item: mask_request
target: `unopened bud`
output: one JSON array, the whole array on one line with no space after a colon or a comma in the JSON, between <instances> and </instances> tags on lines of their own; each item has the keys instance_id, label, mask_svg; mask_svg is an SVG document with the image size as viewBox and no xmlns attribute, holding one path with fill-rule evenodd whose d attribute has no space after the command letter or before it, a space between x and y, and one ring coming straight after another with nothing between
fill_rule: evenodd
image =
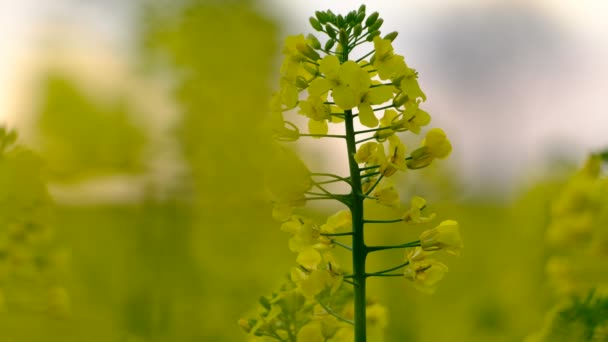
<instances>
[{"instance_id":1,"label":"unopened bud","mask_svg":"<svg viewBox=\"0 0 608 342\"><path fill-rule=\"evenodd\" d=\"M313 17L310 17L309 20L310 23L313 28L318 31L323 31L323 28L319 21Z\"/></svg>"},{"instance_id":2,"label":"unopened bud","mask_svg":"<svg viewBox=\"0 0 608 342\"><path fill-rule=\"evenodd\" d=\"M369 27L375 23L378 20L379 14L378 12L374 12L368 17L365 23L367 27Z\"/></svg>"}]
</instances>

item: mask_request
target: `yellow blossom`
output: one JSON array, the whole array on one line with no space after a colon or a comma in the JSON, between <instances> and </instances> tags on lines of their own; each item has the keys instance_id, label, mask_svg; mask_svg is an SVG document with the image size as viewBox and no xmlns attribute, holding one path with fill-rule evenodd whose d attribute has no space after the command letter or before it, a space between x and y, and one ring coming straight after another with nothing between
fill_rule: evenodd
<instances>
[{"instance_id":1,"label":"yellow blossom","mask_svg":"<svg viewBox=\"0 0 608 342\"><path fill-rule=\"evenodd\" d=\"M410 208L406 211L402 217L402 220L407 223L416 224L429 222L435 217L434 213L426 217L422 215L422 211L426 206L426 201L423 197L415 196L410 200Z\"/></svg>"},{"instance_id":2,"label":"yellow blossom","mask_svg":"<svg viewBox=\"0 0 608 342\"><path fill-rule=\"evenodd\" d=\"M403 171L407 169L405 158L406 147L396 135L393 135L388 138L389 142L389 155L387 159L382 163L379 170L384 176L389 177L393 175L398 169Z\"/></svg>"},{"instance_id":3,"label":"yellow blossom","mask_svg":"<svg viewBox=\"0 0 608 342\"><path fill-rule=\"evenodd\" d=\"M459 231L459 226L457 222L452 220L445 220L436 227L425 231L420 235L421 247L424 250L429 251L440 250L438 249L444 250L450 254L459 255L460 251L463 247L463 243Z\"/></svg>"},{"instance_id":4,"label":"yellow blossom","mask_svg":"<svg viewBox=\"0 0 608 342\"><path fill-rule=\"evenodd\" d=\"M397 55L393 53L393 48L390 40L380 38L379 36L375 36L373 41L375 49L375 53L371 60L374 67L378 72L379 77L384 80L397 78L403 76L408 69L403 56Z\"/></svg>"},{"instance_id":5,"label":"yellow blossom","mask_svg":"<svg viewBox=\"0 0 608 342\"><path fill-rule=\"evenodd\" d=\"M309 246L302 249L297 257L296 262L301 265L307 269L312 270L316 269L319 264L322 260L321 254L314 248Z\"/></svg>"},{"instance_id":6,"label":"yellow blossom","mask_svg":"<svg viewBox=\"0 0 608 342\"><path fill-rule=\"evenodd\" d=\"M374 138L379 141L382 141L395 133L396 129L392 128L396 126L396 122L399 115L396 111L392 110L385 110L383 117L380 120L380 126L381 130L379 130L374 134Z\"/></svg>"},{"instance_id":7,"label":"yellow blossom","mask_svg":"<svg viewBox=\"0 0 608 342\"><path fill-rule=\"evenodd\" d=\"M408 130L416 134L419 134L422 126L425 126L429 124L431 119L429 114L423 110L419 109L419 102L413 102L412 104L408 105L406 109L402 114L402 118L394 123L395 130L400 131L404 130Z\"/></svg>"},{"instance_id":8,"label":"yellow blossom","mask_svg":"<svg viewBox=\"0 0 608 342\"><path fill-rule=\"evenodd\" d=\"M413 151L407 163L407 167L411 169L417 169L425 167L431 164L434 159L441 159L445 158L450 154L452 147L444 131L438 128L434 128L427 132L426 138L423 141L421 147Z\"/></svg>"},{"instance_id":9,"label":"yellow blossom","mask_svg":"<svg viewBox=\"0 0 608 342\"><path fill-rule=\"evenodd\" d=\"M374 192L374 196L379 204L391 207L399 207L400 204L399 195L395 188L393 184L389 182L385 182L379 186Z\"/></svg>"},{"instance_id":10,"label":"yellow blossom","mask_svg":"<svg viewBox=\"0 0 608 342\"><path fill-rule=\"evenodd\" d=\"M423 255L420 251L419 246L410 253L409 261L411 262L404 268L404 274L405 278L413 282L416 289L424 293L431 294L435 291L440 281L448 270L447 266L437 260L428 258L415 258L415 256Z\"/></svg>"},{"instance_id":11,"label":"yellow blossom","mask_svg":"<svg viewBox=\"0 0 608 342\"><path fill-rule=\"evenodd\" d=\"M334 233L339 230L346 229L351 229L352 223L352 216L350 210L341 210L328 218L326 224L321 225L321 231L327 233Z\"/></svg>"},{"instance_id":12,"label":"yellow blossom","mask_svg":"<svg viewBox=\"0 0 608 342\"><path fill-rule=\"evenodd\" d=\"M360 101L358 105L359 115L359 119L362 125L372 128L378 126L378 120L373 111L372 105L376 105L381 104L387 101L392 98L393 93L391 87L387 86L375 86L377 87L372 87L362 93Z\"/></svg>"},{"instance_id":13,"label":"yellow blossom","mask_svg":"<svg viewBox=\"0 0 608 342\"><path fill-rule=\"evenodd\" d=\"M417 78L417 74L414 69L407 68L402 77L399 78L399 80L395 80L399 87L398 87L402 92L402 94L407 95L408 101L412 102L416 102L419 97L423 101L427 100L426 99L426 95L422 91L418 83Z\"/></svg>"},{"instance_id":14,"label":"yellow blossom","mask_svg":"<svg viewBox=\"0 0 608 342\"><path fill-rule=\"evenodd\" d=\"M371 84L371 79L367 72L362 69L359 65L352 61L348 61L340 66L338 75L339 77L339 84L333 87L332 94L335 103L344 110L352 109L360 104L364 94L367 92Z\"/></svg>"},{"instance_id":15,"label":"yellow blossom","mask_svg":"<svg viewBox=\"0 0 608 342\"><path fill-rule=\"evenodd\" d=\"M321 326L318 324L312 323L314 324L308 324L301 328L297 335L297 341L308 342L324 342L325 340L321 330Z\"/></svg>"}]
</instances>

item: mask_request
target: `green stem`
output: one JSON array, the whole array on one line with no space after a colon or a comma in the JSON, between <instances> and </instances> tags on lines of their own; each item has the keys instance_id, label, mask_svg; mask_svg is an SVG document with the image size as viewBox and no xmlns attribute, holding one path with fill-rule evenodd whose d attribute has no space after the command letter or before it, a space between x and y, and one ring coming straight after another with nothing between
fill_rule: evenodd
<instances>
[{"instance_id":1,"label":"green stem","mask_svg":"<svg viewBox=\"0 0 608 342\"><path fill-rule=\"evenodd\" d=\"M377 111L386 109L394 107L394 105L392 104L388 105L382 107L374 108L373 111Z\"/></svg>"},{"instance_id":2,"label":"green stem","mask_svg":"<svg viewBox=\"0 0 608 342\"><path fill-rule=\"evenodd\" d=\"M379 172L372 172L374 173L365 174L360 177L363 178L373 177L381 173Z\"/></svg>"},{"instance_id":3,"label":"green stem","mask_svg":"<svg viewBox=\"0 0 608 342\"><path fill-rule=\"evenodd\" d=\"M337 135L319 134L301 134L300 132L299 136L308 137L314 137L323 138L327 137L334 138L347 138L343 135Z\"/></svg>"},{"instance_id":4,"label":"green stem","mask_svg":"<svg viewBox=\"0 0 608 342\"><path fill-rule=\"evenodd\" d=\"M383 179L384 175L380 175L376 181L365 194L366 197L373 191L380 182Z\"/></svg>"},{"instance_id":5,"label":"green stem","mask_svg":"<svg viewBox=\"0 0 608 342\"><path fill-rule=\"evenodd\" d=\"M377 138L373 136L372 137L364 138L366 139L359 140L354 143L359 144L360 144L360 143L375 139Z\"/></svg>"},{"instance_id":6,"label":"green stem","mask_svg":"<svg viewBox=\"0 0 608 342\"><path fill-rule=\"evenodd\" d=\"M353 248L350 246L344 244L340 242L335 240L331 240L333 244L337 245L341 247L350 251L353 251Z\"/></svg>"},{"instance_id":7,"label":"green stem","mask_svg":"<svg viewBox=\"0 0 608 342\"><path fill-rule=\"evenodd\" d=\"M403 222L403 219L394 219L392 220L366 220L363 222L368 223L390 223Z\"/></svg>"},{"instance_id":8,"label":"green stem","mask_svg":"<svg viewBox=\"0 0 608 342\"><path fill-rule=\"evenodd\" d=\"M378 276L382 274L383 274L400 269L408 265L409 265L409 261L407 261L403 263L394 267L380 271L371 273L368 273L367 276Z\"/></svg>"},{"instance_id":9,"label":"green stem","mask_svg":"<svg viewBox=\"0 0 608 342\"><path fill-rule=\"evenodd\" d=\"M343 317L334 312L333 310L324 304L319 301L318 300L318 304L329 314L333 316L337 319L343 322L345 322L352 325L354 324L354 322Z\"/></svg>"},{"instance_id":10,"label":"green stem","mask_svg":"<svg viewBox=\"0 0 608 342\"><path fill-rule=\"evenodd\" d=\"M357 63L358 63L368 57L374 53L375 53L375 50L373 50L371 51L355 61Z\"/></svg>"},{"instance_id":11,"label":"green stem","mask_svg":"<svg viewBox=\"0 0 608 342\"><path fill-rule=\"evenodd\" d=\"M360 134L379 131L390 129L392 129L392 127L390 126L385 126L387 127L383 127L372 129L371 129L360 131L355 132L355 134Z\"/></svg>"},{"instance_id":12,"label":"green stem","mask_svg":"<svg viewBox=\"0 0 608 342\"><path fill-rule=\"evenodd\" d=\"M358 169L361 171L364 171L377 168L381 166L382 165L372 165L374 166L369 166Z\"/></svg>"},{"instance_id":13,"label":"green stem","mask_svg":"<svg viewBox=\"0 0 608 342\"><path fill-rule=\"evenodd\" d=\"M351 232L345 232L341 233L322 233L319 235L331 237L334 236L348 236L354 234Z\"/></svg>"},{"instance_id":14,"label":"green stem","mask_svg":"<svg viewBox=\"0 0 608 342\"><path fill-rule=\"evenodd\" d=\"M375 274L369 276L382 277L403 277L404 275L400 273L396 273L398 274Z\"/></svg>"},{"instance_id":15,"label":"green stem","mask_svg":"<svg viewBox=\"0 0 608 342\"><path fill-rule=\"evenodd\" d=\"M416 247L421 245L421 243L418 239L418 241L415 241L403 244L398 245L378 246L371 246L367 247L367 249L369 253L377 251L393 249L400 249L405 248Z\"/></svg>"},{"instance_id":16,"label":"green stem","mask_svg":"<svg viewBox=\"0 0 608 342\"><path fill-rule=\"evenodd\" d=\"M349 162L349 167L351 183L351 208L353 230L352 245L353 250L352 257L353 266L354 300L354 308L355 312L354 316L355 342L366 342L366 273L365 266L367 254L367 247L364 242L363 201L365 197L362 191L360 170L357 162L354 158L356 150L355 132L352 111L348 109L345 114L346 139Z\"/></svg>"}]
</instances>

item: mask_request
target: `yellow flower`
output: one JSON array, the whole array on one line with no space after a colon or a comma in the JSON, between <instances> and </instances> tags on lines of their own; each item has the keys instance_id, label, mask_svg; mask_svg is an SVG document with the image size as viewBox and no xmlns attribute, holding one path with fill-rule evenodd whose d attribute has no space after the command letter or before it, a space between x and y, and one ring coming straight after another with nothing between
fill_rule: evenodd
<instances>
[{"instance_id":1,"label":"yellow flower","mask_svg":"<svg viewBox=\"0 0 608 342\"><path fill-rule=\"evenodd\" d=\"M404 270L404 274L405 278L413 282L416 289L424 293L431 294L435 291L440 280L442 280L445 274L448 270L447 266L440 262L434 259L427 259L423 251L418 247L411 251L408 259L410 263Z\"/></svg>"},{"instance_id":2,"label":"yellow flower","mask_svg":"<svg viewBox=\"0 0 608 342\"><path fill-rule=\"evenodd\" d=\"M323 270L315 270L311 272L304 272L302 269L294 267L291 271L291 280L297 284L298 289L304 296L308 298L312 298L325 289L331 278L327 271Z\"/></svg>"},{"instance_id":3,"label":"yellow flower","mask_svg":"<svg viewBox=\"0 0 608 342\"><path fill-rule=\"evenodd\" d=\"M388 138L389 142L389 155L385 162L381 163L381 166L379 170L384 176L389 177L393 175L398 169L403 171L407 169L405 158L405 154L406 148L405 146L396 135L393 135Z\"/></svg>"},{"instance_id":4,"label":"yellow flower","mask_svg":"<svg viewBox=\"0 0 608 342\"><path fill-rule=\"evenodd\" d=\"M331 111L330 106L324 103L325 101L324 97L311 95L304 101L300 101L299 105L300 109L299 113L306 116L310 119L308 124L310 134L327 134L328 130L328 125L327 120L329 120Z\"/></svg>"},{"instance_id":5,"label":"yellow flower","mask_svg":"<svg viewBox=\"0 0 608 342\"><path fill-rule=\"evenodd\" d=\"M371 79L367 72L360 67L359 65L352 61L347 61L340 66L338 74L339 80L337 85L332 88L332 96L334 101L338 106L344 110L352 109L360 104L364 94L367 92L371 84Z\"/></svg>"},{"instance_id":6,"label":"yellow flower","mask_svg":"<svg viewBox=\"0 0 608 342\"><path fill-rule=\"evenodd\" d=\"M400 86L398 87L402 92L402 94L407 95L409 102L416 102L417 99L420 98L424 101L426 100L426 95L422 91L418 83L417 78L417 74L415 70L407 68L403 75L400 79L393 81Z\"/></svg>"},{"instance_id":7,"label":"yellow flower","mask_svg":"<svg viewBox=\"0 0 608 342\"><path fill-rule=\"evenodd\" d=\"M402 114L402 118L394 123L395 130L399 131L408 130L416 134L419 134L422 126L425 126L429 124L431 119L430 115L426 112L420 109L419 108L419 102L414 102L407 106L406 110Z\"/></svg>"},{"instance_id":8,"label":"yellow flower","mask_svg":"<svg viewBox=\"0 0 608 342\"><path fill-rule=\"evenodd\" d=\"M379 77L384 80L398 78L404 75L408 69L403 56L397 55L393 53L393 48L390 40L380 38L379 36L376 36L373 41L375 49L375 53L371 60L372 64L378 72Z\"/></svg>"},{"instance_id":9,"label":"yellow flower","mask_svg":"<svg viewBox=\"0 0 608 342\"><path fill-rule=\"evenodd\" d=\"M410 209L407 210L402 217L402 220L407 223L414 224L425 223L431 221L435 217L434 213L426 217L422 215L422 211L426 206L426 201L423 197L415 196L410 200Z\"/></svg>"},{"instance_id":10,"label":"yellow flower","mask_svg":"<svg viewBox=\"0 0 608 342\"><path fill-rule=\"evenodd\" d=\"M325 339L322 333L321 326L315 323L311 323L313 324L308 324L301 328L297 335L297 341L308 342L324 342Z\"/></svg>"},{"instance_id":11,"label":"yellow flower","mask_svg":"<svg viewBox=\"0 0 608 342\"><path fill-rule=\"evenodd\" d=\"M341 210L328 218L326 223L321 226L320 230L325 233L334 233L339 230L347 228L346 229L350 230L352 225L352 216L350 210Z\"/></svg>"},{"instance_id":12,"label":"yellow flower","mask_svg":"<svg viewBox=\"0 0 608 342\"><path fill-rule=\"evenodd\" d=\"M321 254L317 250L312 247L308 246L308 247L303 248L300 252L297 257L296 262L304 267L309 270L315 270L322 260Z\"/></svg>"},{"instance_id":13,"label":"yellow flower","mask_svg":"<svg viewBox=\"0 0 608 342\"><path fill-rule=\"evenodd\" d=\"M445 158L450 154L452 147L444 131L438 128L434 128L427 132L426 138L423 141L421 147L413 151L407 163L407 167L411 169L417 169L425 167L431 164L434 159L441 159Z\"/></svg>"},{"instance_id":14,"label":"yellow flower","mask_svg":"<svg viewBox=\"0 0 608 342\"><path fill-rule=\"evenodd\" d=\"M372 87L362 93L360 101L358 105L359 115L359 119L362 125L372 128L378 126L378 120L373 111L372 105L376 105L381 104L391 99L393 94L392 87L386 86L375 86L377 87Z\"/></svg>"},{"instance_id":15,"label":"yellow flower","mask_svg":"<svg viewBox=\"0 0 608 342\"><path fill-rule=\"evenodd\" d=\"M438 128L432 128L427 134L423 146L427 146L427 151L435 158L442 159L447 157L450 153L452 149L451 144L443 130Z\"/></svg>"},{"instance_id":16,"label":"yellow flower","mask_svg":"<svg viewBox=\"0 0 608 342\"><path fill-rule=\"evenodd\" d=\"M393 110L385 110L383 117L380 120L380 128L387 128L378 131L374 134L374 138L379 141L385 141L383 140L393 135L398 127L398 121L396 120L399 116L397 112Z\"/></svg>"},{"instance_id":17,"label":"yellow flower","mask_svg":"<svg viewBox=\"0 0 608 342\"><path fill-rule=\"evenodd\" d=\"M384 154L384 149L383 145L376 142L367 142L361 145L360 145L354 157L355 161L360 164L363 163L371 165L379 165L384 162L386 158Z\"/></svg>"},{"instance_id":18,"label":"yellow flower","mask_svg":"<svg viewBox=\"0 0 608 342\"><path fill-rule=\"evenodd\" d=\"M374 196L379 204L391 207L397 208L400 204L399 195L395 188L393 184L389 182L385 182L379 186L374 192Z\"/></svg>"},{"instance_id":19,"label":"yellow flower","mask_svg":"<svg viewBox=\"0 0 608 342\"><path fill-rule=\"evenodd\" d=\"M447 220L442 222L436 227L432 229L424 231L420 236L421 248L426 251L444 250L449 253L455 255L459 255L463 245L459 230L459 226L457 222L452 220Z\"/></svg>"},{"instance_id":20,"label":"yellow flower","mask_svg":"<svg viewBox=\"0 0 608 342\"><path fill-rule=\"evenodd\" d=\"M369 325L382 329L386 328L387 324L388 324L387 311L386 307L382 305L377 303L372 304L367 306L366 313L366 320Z\"/></svg>"},{"instance_id":21,"label":"yellow flower","mask_svg":"<svg viewBox=\"0 0 608 342\"><path fill-rule=\"evenodd\" d=\"M354 340L354 331L352 327L344 327L339 329L336 333L331 339L327 340L327 342L350 342Z\"/></svg>"}]
</instances>

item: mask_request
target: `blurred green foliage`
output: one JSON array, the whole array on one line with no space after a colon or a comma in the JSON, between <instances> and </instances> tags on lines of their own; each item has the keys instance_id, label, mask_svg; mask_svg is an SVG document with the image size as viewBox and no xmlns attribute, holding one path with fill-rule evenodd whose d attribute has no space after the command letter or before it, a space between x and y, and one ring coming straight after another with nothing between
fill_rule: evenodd
<instances>
[{"instance_id":1,"label":"blurred green foliage","mask_svg":"<svg viewBox=\"0 0 608 342\"><path fill-rule=\"evenodd\" d=\"M134 124L132 110L127 104L126 99L117 93L114 98L107 99L87 93L74 79L58 71L54 71L44 75L41 84L43 92L36 124L40 150L48 164L48 171L54 180L67 181L75 181L90 177L121 173L135 173L143 171L144 162L142 154L146 140L144 132Z\"/></svg>"},{"instance_id":2,"label":"blurred green foliage","mask_svg":"<svg viewBox=\"0 0 608 342\"><path fill-rule=\"evenodd\" d=\"M271 206L266 199L263 185L272 147L265 120L277 46L275 25L254 10L254 4L246 1L144 1L138 33L141 44L141 63L152 76L170 80L180 115L172 132L185 166L173 189L160 189L152 183L138 202L89 205L59 202L53 205L44 184L46 174L53 182L95 181L97 176L147 173L144 151L152 138L132 118L136 114L120 92L111 101L86 91L60 70L43 76L43 95L36 121L36 138L43 161L21 148L0 157L0 235L8 232L8 221L25 218L33 224L54 227L54 244L71 249L69 275L61 278L71 300L71 317L59 317L32 310L14 310L9 304L0 315L0 341L28 342L39 341L241 341L247 339L236 324L239 318L256 307L255 299L278 287L294 259L287 246L288 238L271 219ZM406 194L446 200L432 202L429 209L446 216L436 219L457 218L461 224L466 247L461 258L452 261L450 271L435 296L421 296L403 279L373 279L369 285L369 296L389 306L386 341L518 341L542 325L544 312L553 305L551 295L546 290L544 271L547 252L543 244L551 203L562 181L549 179L524 189L514 201L495 202L483 196L466 202L458 201L460 190L450 173L429 173L433 187L408 186ZM369 241L380 243L418 235L423 228L406 232L400 224L370 228ZM385 259L370 259L370 267L381 269L398 256L388 252Z\"/></svg>"}]
</instances>

